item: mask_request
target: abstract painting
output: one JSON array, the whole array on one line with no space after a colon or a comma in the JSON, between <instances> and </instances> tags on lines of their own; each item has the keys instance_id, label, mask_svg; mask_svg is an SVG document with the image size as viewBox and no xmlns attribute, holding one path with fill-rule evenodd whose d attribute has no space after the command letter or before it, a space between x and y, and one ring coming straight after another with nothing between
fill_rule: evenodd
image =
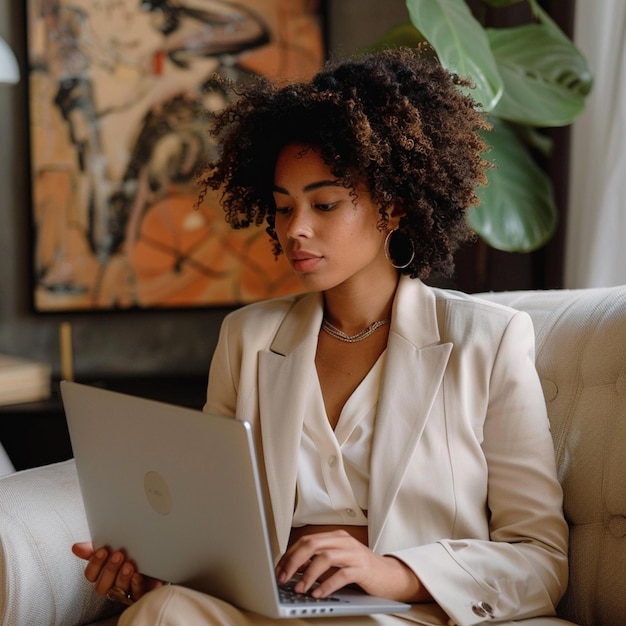
<instances>
[{"instance_id":1,"label":"abstract painting","mask_svg":"<svg viewBox=\"0 0 626 626\"><path fill-rule=\"evenodd\" d=\"M325 57L323 2L316 0L27 0L33 244L33 307L38 312L232 306L296 291L299 287L283 259L275 260L264 228L233 230L225 223L217 194L196 207L199 192L195 174L215 150L208 133L208 114L226 105L228 96L213 85L215 73L240 81L258 73L275 80L306 80L323 65Z\"/></svg>"}]
</instances>

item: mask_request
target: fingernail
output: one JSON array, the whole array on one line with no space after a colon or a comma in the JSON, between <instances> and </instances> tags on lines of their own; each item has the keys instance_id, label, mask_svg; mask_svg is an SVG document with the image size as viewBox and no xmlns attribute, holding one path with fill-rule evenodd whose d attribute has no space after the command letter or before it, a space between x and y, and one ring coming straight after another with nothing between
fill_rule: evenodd
<instances>
[{"instance_id":1,"label":"fingernail","mask_svg":"<svg viewBox=\"0 0 626 626\"><path fill-rule=\"evenodd\" d=\"M129 563L125 563L122 567L121 571L124 576L129 576L133 573L133 568Z\"/></svg>"},{"instance_id":2,"label":"fingernail","mask_svg":"<svg viewBox=\"0 0 626 626\"><path fill-rule=\"evenodd\" d=\"M102 548L101 547L95 554L96 558L102 560L106 559L107 553L106 549Z\"/></svg>"},{"instance_id":3,"label":"fingernail","mask_svg":"<svg viewBox=\"0 0 626 626\"><path fill-rule=\"evenodd\" d=\"M121 562L123 559L122 554L118 552L117 552L113 554L111 558L111 561L116 564L121 563Z\"/></svg>"}]
</instances>

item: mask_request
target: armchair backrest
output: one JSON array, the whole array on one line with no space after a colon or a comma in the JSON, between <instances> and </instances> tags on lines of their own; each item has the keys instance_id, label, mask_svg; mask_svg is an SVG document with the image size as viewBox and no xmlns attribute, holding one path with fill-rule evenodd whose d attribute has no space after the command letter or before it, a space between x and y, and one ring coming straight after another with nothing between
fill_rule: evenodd
<instances>
[{"instance_id":1,"label":"armchair backrest","mask_svg":"<svg viewBox=\"0 0 626 626\"><path fill-rule=\"evenodd\" d=\"M583 626L624 626L626 622L626 286L610 288L511 292L479 294L484 297L530 313L534 323L536 336L536 362L548 408L560 480L564 490L564 512L570 527L570 577L568 589L558 608L558 616Z\"/></svg>"}]
</instances>

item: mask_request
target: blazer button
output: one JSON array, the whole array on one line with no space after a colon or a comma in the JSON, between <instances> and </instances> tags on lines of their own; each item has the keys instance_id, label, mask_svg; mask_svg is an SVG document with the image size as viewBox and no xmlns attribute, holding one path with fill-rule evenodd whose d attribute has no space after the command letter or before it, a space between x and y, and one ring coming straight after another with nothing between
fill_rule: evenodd
<instances>
[{"instance_id":1,"label":"blazer button","mask_svg":"<svg viewBox=\"0 0 626 626\"><path fill-rule=\"evenodd\" d=\"M493 609L490 604L484 601L480 601L472 603L472 611L478 616L483 618L488 616L493 618Z\"/></svg>"}]
</instances>

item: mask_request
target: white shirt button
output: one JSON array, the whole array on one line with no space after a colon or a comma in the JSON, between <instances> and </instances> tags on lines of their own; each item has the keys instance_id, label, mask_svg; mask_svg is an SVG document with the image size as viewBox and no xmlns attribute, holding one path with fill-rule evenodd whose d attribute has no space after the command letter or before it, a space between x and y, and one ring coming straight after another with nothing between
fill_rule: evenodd
<instances>
[{"instance_id":1,"label":"white shirt button","mask_svg":"<svg viewBox=\"0 0 626 626\"><path fill-rule=\"evenodd\" d=\"M328 463L329 467L334 468L337 466L338 461L336 456L334 455L330 457L329 456Z\"/></svg>"},{"instance_id":2,"label":"white shirt button","mask_svg":"<svg viewBox=\"0 0 626 626\"><path fill-rule=\"evenodd\" d=\"M346 511L347 515L354 518L355 516L356 518L356 513L353 509L347 508Z\"/></svg>"}]
</instances>

